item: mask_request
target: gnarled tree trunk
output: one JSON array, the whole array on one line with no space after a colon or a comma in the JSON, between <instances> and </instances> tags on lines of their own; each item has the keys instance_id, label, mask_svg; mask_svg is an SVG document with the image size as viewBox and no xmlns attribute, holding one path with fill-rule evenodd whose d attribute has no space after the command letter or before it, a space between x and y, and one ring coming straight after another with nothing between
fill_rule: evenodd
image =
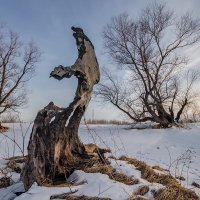
<instances>
[{"instance_id":1,"label":"gnarled tree trunk","mask_svg":"<svg viewBox=\"0 0 200 200\"><path fill-rule=\"evenodd\" d=\"M93 87L97 82L98 84L100 78L99 67L96 57L93 45L81 28L76 28L72 27L73 35L76 40L78 51L78 57L75 63L70 67L64 67L61 65L57 67L49 75L59 80L65 77L69 78L73 75L78 78L78 85L74 100L67 108L58 108L52 101L44 108L38 112L33 127L28 147L28 156L22 175L22 177L26 190L36 181L40 186L44 183L52 183L58 179L64 179L71 174L74 169L80 169L85 164L90 163L90 159L85 150L84 146L79 139L78 134L78 130L81 119L91 98Z\"/></svg>"}]
</instances>

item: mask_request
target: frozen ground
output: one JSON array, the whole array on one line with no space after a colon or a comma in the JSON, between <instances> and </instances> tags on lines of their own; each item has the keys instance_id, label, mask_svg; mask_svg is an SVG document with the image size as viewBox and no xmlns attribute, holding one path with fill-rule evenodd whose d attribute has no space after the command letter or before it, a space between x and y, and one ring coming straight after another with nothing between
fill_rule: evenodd
<instances>
[{"instance_id":1,"label":"frozen ground","mask_svg":"<svg viewBox=\"0 0 200 200\"><path fill-rule=\"evenodd\" d=\"M186 180L181 182L181 184L195 191L200 196L200 190L191 185L192 181L200 184L200 124L189 124L184 128L156 129L127 129L127 126L99 125L89 125L89 127L82 125L79 132L81 139L84 143L95 143L102 147L110 148L114 156L128 155L130 157L136 158L143 161L152 166L158 165L169 170L175 176L183 176ZM108 176L98 173L94 174L90 174L80 171L76 171L71 175L70 180L75 179L79 181L85 180L88 183L80 186L72 187L72 190L78 189L77 194L82 195L105 197L107 197L120 200L127 199L138 186L144 183L154 189L163 187L158 184L151 184L140 178L140 173L131 166L122 161L113 162L111 159L112 166L129 176L134 176L140 180L138 185L129 186L109 179ZM0 166L5 165L5 160L3 158L22 154L24 143L25 155L31 128L28 124L23 124L23 128L18 124L10 125L10 131L5 134L9 137L0 134ZM70 191L70 189L65 187L61 188L49 188L33 185L29 191L14 199L17 200L35 200L37 199L48 200L51 195ZM4 200L13 199L15 191L19 190L21 191L23 187L19 181L19 176L16 174L12 174L15 182L18 183L5 189L0 189L0 199ZM150 192L146 196L148 200L153 198ZM8 137L14 139L20 147L21 149L15 144ZM22 135L26 136L24 140Z\"/></svg>"}]
</instances>

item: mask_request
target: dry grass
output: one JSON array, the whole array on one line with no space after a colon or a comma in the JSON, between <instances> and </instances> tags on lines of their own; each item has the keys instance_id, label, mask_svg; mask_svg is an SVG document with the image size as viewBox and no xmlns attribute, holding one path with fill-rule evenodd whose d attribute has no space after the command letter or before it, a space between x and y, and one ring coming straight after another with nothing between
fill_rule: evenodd
<instances>
[{"instance_id":1,"label":"dry grass","mask_svg":"<svg viewBox=\"0 0 200 200\"><path fill-rule=\"evenodd\" d=\"M162 171L165 172L169 170L163 168L159 166L153 166L152 168L156 170Z\"/></svg>"},{"instance_id":2,"label":"dry grass","mask_svg":"<svg viewBox=\"0 0 200 200\"><path fill-rule=\"evenodd\" d=\"M139 195L143 196L147 193L149 192L149 186L145 185L143 185L139 187L134 193L134 195Z\"/></svg>"},{"instance_id":3,"label":"dry grass","mask_svg":"<svg viewBox=\"0 0 200 200\"><path fill-rule=\"evenodd\" d=\"M168 186L162 189L157 192L156 192L154 196L155 200L198 200L200 199L194 192L179 185L170 185L172 186Z\"/></svg>"},{"instance_id":4,"label":"dry grass","mask_svg":"<svg viewBox=\"0 0 200 200\"><path fill-rule=\"evenodd\" d=\"M21 173L21 168L17 165L18 161L17 159L20 158L20 159L23 157L11 157L13 158L4 159L9 161L7 163L6 165L7 166L1 169L0 170L1 177L2 176L4 177L0 178L0 188L2 188L10 186L12 184L11 175L8 175L10 171L10 169L15 172L17 173Z\"/></svg>"},{"instance_id":5,"label":"dry grass","mask_svg":"<svg viewBox=\"0 0 200 200\"><path fill-rule=\"evenodd\" d=\"M5 160L8 160L7 167L11 169L13 169L11 170L17 173L21 173L21 169L18 165L18 163L25 163L26 157L24 156L25 157L21 156L17 156L15 157L11 157Z\"/></svg>"},{"instance_id":6,"label":"dry grass","mask_svg":"<svg viewBox=\"0 0 200 200\"><path fill-rule=\"evenodd\" d=\"M135 179L131 177L124 175L126 174L116 172L116 170L110 165L100 165L98 166L97 166L89 168L86 168L82 171L85 171L87 173L100 173L108 175L110 179L120 182L121 182L127 185L131 185L138 184L138 179Z\"/></svg>"},{"instance_id":7,"label":"dry grass","mask_svg":"<svg viewBox=\"0 0 200 200\"><path fill-rule=\"evenodd\" d=\"M0 125L0 133L3 133L8 131L10 129L7 127L3 127L5 126Z\"/></svg>"},{"instance_id":8,"label":"dry grass","mask_svg":"<svg viewBox=\"0 0 200 200\"><path fill-rule=\"evenodd\" d=\"M11 181L10 177L2 177L4 178L0 178L0 188L4 188L10 186L11 185Z\"/></svg>"},{"instance_id":9,"label":"dry grass","mask_svg":"<svg viewBox=\"0 0 200 200\"><path fill-rule=\"evenodd\" d=\"M191 185L195 187L200 189L200 184L196 183L197 182L192 182L192 184Z\"/></svg>"},{"instance_id":10,"label":"dry grass","mask_svg":"<svg viewBox=\"0 0 200 200\"><path fill-rule=\"evenodd\" d=\"M21 173L21 168L18 166L16 161L15 160L11 160L7 163L7 167L11 169L13 171L17 173Z\"/></svg>"},{"instance_id":11,"label":"dry grass","mask_svg":"<svg viewBox=\"0 0 200 200\"><path fill-rule=\"evenodd\" d=\"M76 195L71 196L73 195L67 195L69 196L65 196L67 197L62 199L71 200L112 200L110 198L106 198L94 197L89 197L84 195L80 196L74 196Z\"/></svg>"},{"instance_id":12,"label":"dry grass","mask_svg":"<svg viewBox=\"0 0 200 200\"><path fill-rule=\"evenodd\" d=\"M49 198L52 199L59 199L74 200L112 200L109 198L105 198L95 197L91 197L83 195L82 196L74 195L73 195L76 191L77 193L77 189L75 192L71 192L58 195L54 195Z\"/></svg>"},{"instance_id":13,"label":"dry grass","mask_svg":"<svg viewBox=\"0 0 200 200\"><path fill-rule=\"evenodd\" d=\"M125 156L123 156L118 159L120 160L127 161L128 163L134 165L140 172L141 170L141 177L152 183L159 183L164 185L179 184L174 177L170 176L172 175L159 174L154 171L152 167L148 166L145 162L137 160L138 159L129 158Z\"/></svg>"},{"instance_id":14,"label":"dry grass","mask_svg":"<svg viewBox=\"0 0 200 200\"><path fill-rule=\"evenodd\" d=\"M86 181L80 181L82 182L72 183L73 182L60 183L46 184L45 186L45 184L42 186L51 187L66 187L77 186L82 185L86 183Z\"/></svg>"},{"instance_id":15,"label":"dry grass","mask_svg":"<svg viewBox=\"0 0 200 200\"><path fill-rule=\"evenodd\" d=\"M5 160L14 161L17 163L24 163L26 161L27 157L28 156L15 156L13 157L5 158Z\"/></svg>"},{"instance_id":16,"label":"dry grass","mask_svg":"<svg viewBox=\"0 0 200 200\"><path fill-rule=\"evenodd\" d=\"M145 199L144 195L149 192L149 186L145 185L143 185L139 187L132 195L128 200L145 200L146 198Z\"/></svg>"},{"instance_id":17,"label":"dry grass","mask_svg":"<svg viewBox=\"0 0 200 200\"><path fill-rule=\"evenodd\" d=\"M69 187L82 185L88 182L85 181L77 182L68 182L65 180L61 180L53 181L49 179L45 178L41 179L41 185L47 187Z\"/></svg>"},{"instance_id":18,"label":"dry grass","mask_svg":"<svg viewBox=\"0 0 200 200\"><path fill-rule=\"evenodd\" d=\"M122 157L118 159L125 161L126 161L130 164L134 165L140 172L141 170L141 177L152 183L159 183L165 186L167 186L166 187L160 190L154 195L155 199L156 200L199 200L199 198L196 194L196 193L192 191L181 186L175 178L170 175L160 174L156 173L153 169L153 168L149 166L144 162L140 161L136 159L129 158L125 156Z\"/></svg>"},{"instance_id":19,"label":"dry grass","mask_svg":"<svg viewBox=\"0 0 200 200\"><path fill-rule=\"evenodd\" d=\"M129 200L149 200L147 198L140 196L133 196L128 199Z\"/></svg>"},{"instance_id":20,"label":"dry grass","mask_svg":"<svg viewBox=\"0 0 200 200\"><path fill-rule=\"evenodd\" d=\"M187 180L182 176L176 176L176 179L178 179L182 181L183 181Z\"/></svg>"}]
</instances>

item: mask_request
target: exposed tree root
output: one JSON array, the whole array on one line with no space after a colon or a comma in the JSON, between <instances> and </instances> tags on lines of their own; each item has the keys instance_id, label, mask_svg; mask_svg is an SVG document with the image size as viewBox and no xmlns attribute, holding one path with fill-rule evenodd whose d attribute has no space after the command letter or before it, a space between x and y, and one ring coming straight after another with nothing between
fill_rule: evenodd
<instances>
[{"instance_id":1,"label":"exposed tree root","mask_svg":"<svg viewBox=\"0 0 200 200\"><path fill-rule=\"evenodd\" d=\"M13 157L5 158L5 160L14 161L17 163L25 163L27 156L15 156Z\"/></svg>"}]
</instances>

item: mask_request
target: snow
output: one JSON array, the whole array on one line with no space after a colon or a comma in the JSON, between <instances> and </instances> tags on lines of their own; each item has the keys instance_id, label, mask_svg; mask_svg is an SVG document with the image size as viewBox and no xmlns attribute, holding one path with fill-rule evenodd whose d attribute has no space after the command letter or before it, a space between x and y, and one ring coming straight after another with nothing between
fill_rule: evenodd
<instances>
[{"instance_id":1,"label":"snow","mask_svg":"<svg viewBox=\"0 0 200 200\"><path fill-rule=\"evenodd\" d=\"M45 200L49 200L51 195L60 194L70 192L70 188L68 187L42 187L38 186L35 182L35 184L33 184L31 188L25 193L15 198L15 200ZM73 187L73 190L78 189L80 189L77 187Z\"/></svg>"},{"instance_id":2,"label":"snow","mask_svg":"<svg viewBox=\"0 0 200 200\"><path fill-rule=\"evenodd\" d=\"M18 182L18 183L12 185L6 188L1 188L0 191L0 199L3 200L10 200L16 197L16 194L14 193L19 192L23 192L24 190L23 184L22 182Z\"/></svg>"},{"instance_id":3,"label":"snow","mask_svg":"<svg viewBox=\"0 0 200 200\"><path fill-rule=\"evenodd\" d=\"M200 196L200 190L191 186L193 181L200 184L200 126L199 122L194 124L189 124L183 128L174 127L167 129L151 129L145 125L145 129L141 129L142 125L138 126L140 129L129 129L128 126L106 125L88 125L90 126L81 125L79 132L79 136L84 143L95 143L99 146L105 148L111 148L113 156L118 157L124 155L141 160L152 166L158 165L166 169L170 170L170 173L175 176L183 176L186 180L180 182L184 186L194 190ZM122 172L128 176L132 176L139 179L139 184L130 186L112 180L106 175L98 173L86 173L82 171L75 171L69 178L69 180L86 181L85 184L71 188L73 190L78 189L77 195L83 195L105 197L122 200L128 198L139 186L144 184L150 186L150 189L156 190L162 187L160 184L151 184L141 178L140 172L131 165L128 164L124 161L110 159L112 165L118 172ZM22 155L23 139L24 137L24 144L25 154L31 130L30 124L26 123L21 128L19 124L11 124L9 132L5 134L16 141L17 145L12 142L9 138L2 134L0 134L0 169L6 166L6 161L2 158L13 156ZM55 188L41 187L34 184L27 192L14 199L19 200L23 200L27 199L32 200L40 199L47 200L52 195L69 192L70 188L66 187ZM7 193L9 194L1 200L13 199L16 195L14 194L18 184L19 190L23 190L22 184L16 174L13 174L14 185L7 188L0 189L0 198ZM152 193L148 192L146 195L147 199L152 199ZM23 135L21 133L23 129ZM109 157L111 154L107 154Z\"/></svg>"}]
</instances>

